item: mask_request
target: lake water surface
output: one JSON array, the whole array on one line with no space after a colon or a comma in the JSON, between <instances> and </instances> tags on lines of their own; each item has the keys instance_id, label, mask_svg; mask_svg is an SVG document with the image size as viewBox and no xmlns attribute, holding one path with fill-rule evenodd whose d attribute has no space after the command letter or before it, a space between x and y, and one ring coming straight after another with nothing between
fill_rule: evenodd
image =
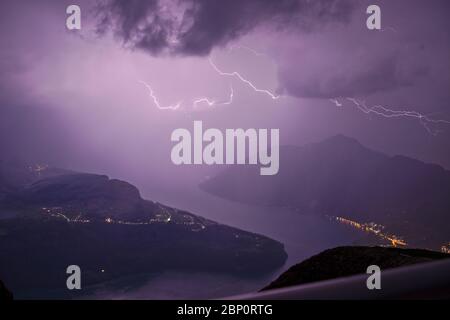
<instances>
[{"instance_id":1,"label":"lake water surface","mask_svg":"<svg viewBox=\"0 0 450 320\"><path fill-rule=\"evenodd\" d=\"M328 218L312 215L306 215L293 209L263 207L232 202L209 194L197 188L185 189L177 191L163 192L147 191L141 187L143 197L154 200L170 206L185 210L212 220L248 231L258 233L279 241L284 244L288 257L286 264L280 269L271 274L262 277L248 279L221 274L207 273L196 273L166 272L162 274L121 279L95 289L93 294L87 298L118 299L200 299L217 298L257 291L267 285L281 273L294 264L298 263L305 259L326 249L342 245L350 245L364 238L361 233L342 225L331 222ZM111 287L119 288L111 290Z\"/></svg>"}]
</instances>

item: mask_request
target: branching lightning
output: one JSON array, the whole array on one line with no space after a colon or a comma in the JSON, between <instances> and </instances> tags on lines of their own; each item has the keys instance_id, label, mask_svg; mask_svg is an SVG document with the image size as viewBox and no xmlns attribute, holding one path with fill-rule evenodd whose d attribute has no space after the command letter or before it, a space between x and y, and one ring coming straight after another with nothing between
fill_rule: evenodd
<instances>
[{"instance_id":1,"label":"branching lightning","mask_svg":"<svg viewBox=\"0 0 450 320\"><path fill-rule=\"evenodd\" d=\"M196 100L194 100L193 104L194 108L203 103L205 103L210 107L225 105L229 105L233 103L234 93L233 87L230 84L230 92L228 100L224 101L218 101L212 100L206 97L200 98Z\"/></svg>"},{"instance_id":2,"label":"branching lightning","mask_svg":"<svg viewBox=\"0 0 450 320\"><path fill-rule=\"evenodd\" d=\"M141 80L142 81L138 81L142 84L148 89L149 95L156 107L161 110L175 110L179 109L182 103L182 101L181 101L174 105L165 106L161 106L161 105L158 100L158 99L154 93L154 92L151 86L145 82Z\"/></svg>"},{"instance_id":3,"label":"branching lightning","mask_svg":"<svg viewBox=\"0 0 450 320\"><path fill-rule=\"evenodd\" d=\"M366 114L374 114L381 117L388 118L408 118L418 120L428 133L435 136L439 132L436 128L432 128L433 125L445 124L449 125L450 121L448 120L431 118L429 114L423 114L417 111L411 110L396 110L387 106L379 105L368 106L365 101L357 99L353 97L347 97L343 98L333 98L327 99L337 107L344 107L345 101L348 101L358 109ZM237 71L229 72L223 72L213 61L210 57L209 62L212 67L220 76L236 78L247 85L255 92L264 94L275 100L279 100L280 96L268 90L258 88L249 80L245 78ZM206 97L196 98L192 103L193 107L196 108L203 104L205 104L210 107L233 104L234 94L233 88L230 84L230 92L228 100L224 101L219 101ZM182 100L176 104L167 106L162 106L159 101L150 85L143 81L140 81L148 90L150 97L157 108L161 110L177 110L182 106ZM230 49L231 51L235 48L248 50L255 55L265 55L248 47L242 46L237 46Z\"/></svg>"},{"instance_id":4,"label":"branching lightning","mask_svg":"<svg viewBox=\"0 0 450 320\"><path fill-rule=\"evenodd\" d=\"M336 107L341 107L343 106L342 103L337 100L337 98L332 98L328 100L333 103L333 105L334 103Z\"/></svg>"},{"instance_id":5,"label":"branching lightning","mask_svg":"<svg viewBox=\"0 0 450 320\"><path fill-rule=\"evenodd\" d=\"M252 82L244 78L241 74L236 71L230 72L224 72L220 70L217 66L212 60L213 59L209 58L209 62L210 64L217 73L222 76L233 77L237 78L238 79L242 82L246 84L250 87L256 92L265 94L267 95L274 100L276 100L280 98L280 96L273 93L268 90L264 89L260 89L255 86Z\"/></svg>"},{"instance_id":6,"label":"branching lightning","mask_svg":"<svg viewBox=\"0 0 450 320\"><path fill-rule=\"evenodd\" d=\"M243 77L240 73L236 71L230 72L225 72L220 69L212 60L212 58L209 58L209 62L212 67L220 76L236 78L247 85L255 92L264 94L268 96L273 100L277 100L282 97L270 91L265 89L261 89L257 87L249 80ZM230 92L228 100L224 101L218 101L211 99L207 97L202 97L192 101L192 106L195 108L202 104L205 104L211 107L218 106L229 105L233 103L234 95L234 91L232 86L230 84ZM152 88L149 84L141 80L142 81L138 81L145 86L148 90L150 98L156 107L161 110L176 110L180 108L182 104L182 100L176 104L167 106L162 106L159 101ZM267 56L266 54L257 51L249 47L241 45L236 46L231 46L228 51L232 51L236 49L246 50L250 52L256 56Z\"/></svg>"},{"instance_id":7,"label":"branching lightning","mask_svg":"<svg viewBox=\"0 0 450 320\"><path fill-rule=\"evenodd\" d=\"M350 102L360 110L366 114L374 114L386 118L410 118L419 120L422 125L427 131L429 134L436 135L439 131L431 129L430 125L445 124L450 124L450 121L442 119L434 119L427 115L421 113L417 111L403 110L395 110L391 108L384 106L380 105L368 106L365 102L352 97L346 97L345 100ZM338 107L342 107L344 102L340 102L337 98L328 99Z\"/></svg>"},{"instance_id":8,"label":"branching lightning","mask_svg":"<svg viewBox=\"0 0 450 320\"><path fill-rule=\"evenodd\" d=\"M211 107L225 105L229 105L233 103L234 93L233 87L230 84L230 92L228 100L223 101L219 101L213 100L207 97L199 98L193 101L193 107L196 108L202 104L206 104ZM145 86L148 90L150 97L156 107L161 110L176 110L180 108L183 102L181 101L174 105L164 106L161 105L152 88L149 84L141 80L142 81L138 81Z\"/></svg>"}]
</instances>

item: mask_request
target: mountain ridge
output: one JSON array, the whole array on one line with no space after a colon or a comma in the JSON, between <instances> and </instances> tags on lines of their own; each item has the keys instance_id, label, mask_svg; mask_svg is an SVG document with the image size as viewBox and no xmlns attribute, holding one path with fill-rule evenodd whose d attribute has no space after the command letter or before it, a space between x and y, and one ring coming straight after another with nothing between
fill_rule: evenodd
<instances>
[{"instance_id":1,"label":"mountain ridge","mask_svg":"<svg viewBox=\"0 0 450 320\"><path fill-rule=\"evenodd\" d=\"M391 156L366 148L356 140L342 135L337 135L320 142L298 147L290 146L280 148L280 170L278 175L269 177L260 177L253 166L230 167L199 185L201 189L217 196L238 202L275 207L292 207L305 214L320 214L326 216L339 216L362 222L373 222L381 224L410 238L415 245L436 247L448 240L450 220L448 213L450 209L450 172L439 165L425 163L405 156Z\"/></svg>"},{"instance_id":2,"label":"mountain ridge","mask_svg":"<svg viewBox=\"0 0 450 320\"><path fill-rule=\"evenodd\" d=\"M50 168L40 170L37 178L24 167L25 172L19 172L20 179L24 184L17 183L0 200L0 275L18 298L37 298L30 292L42 292L39 298L72 297L77 293L65 290L66 267L75 263L82 268L84 286L90 286L129 275L157 273L169 270L176 271L215 272L243 276L257 276L272 272L283 265L287 257L283 244L265 236L245 231L209 220L191 213L142 198L137 188L129 183L100 175L60 171L62 175L46 174L46 170L54 171ZM28 269L33 265L33 273Z\"/></svg>"}]
</instances>

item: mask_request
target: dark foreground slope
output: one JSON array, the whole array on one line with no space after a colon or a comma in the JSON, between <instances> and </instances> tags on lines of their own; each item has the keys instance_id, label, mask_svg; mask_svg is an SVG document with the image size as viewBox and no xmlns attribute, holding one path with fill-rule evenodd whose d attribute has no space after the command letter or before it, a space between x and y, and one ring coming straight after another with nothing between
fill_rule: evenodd
<instances>
[{"instance_id":1,"label":"dark foreground slope","mask_svg":"<svg viewBox=\"0 0 450 320\"><path fill-rule=\"evenodd\" d=\"M327 250L304 261L291 267L268 286L262 290L266 290L304 284L314 282L333 279L360 274L365 274L368 266L373 265L379 266L381 270L442 259L450 258L450 255L438 252L418 249L404 249L381 247L340 247Z\"/></svg>"},{"instance_id":2,"label":"dark foreground slope","mask_svg":"<svg viewBox=\"0 0 450 320\"><path fill-rule=\"evenodd\" d=\"M36 177L27 177L26 173L21 174L22 185L10 177L0 200L0 275L5 283L14 293L16 297L56 297L49 292L69 292L66 288L66 268L70 265L79 265L82 271L82 282L85 287L126 276L151 273L169 270L202 272L218 272L246 276L251 276L270 272L283 265L287 257L282 244L266 237L234 228L211 221L187 212L142 199L137 189L128 183L99 175L63 172L46 176L45 170Z\"/></svg>"}]
</instances>

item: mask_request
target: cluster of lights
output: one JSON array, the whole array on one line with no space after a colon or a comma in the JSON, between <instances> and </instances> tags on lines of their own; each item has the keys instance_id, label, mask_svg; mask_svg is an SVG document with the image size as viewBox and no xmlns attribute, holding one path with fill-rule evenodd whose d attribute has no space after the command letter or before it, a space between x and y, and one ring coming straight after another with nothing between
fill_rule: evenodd
<instances>
[{"instance_id":1,"label":"cluster of lights","mask_svg":"<svg viewBox=\"0 0 450 320\"><path fill-rule=\"evenodd\" d=\"M346 224L369 233L373 233L382 239L389 241L394 247L403 246L407 246L407 242L397 236L383 233L384 226L372 222L370 223L361 223L348 219L341 217L336 217L336 220L341 223Z\"/></svg>"}]
</instances>

